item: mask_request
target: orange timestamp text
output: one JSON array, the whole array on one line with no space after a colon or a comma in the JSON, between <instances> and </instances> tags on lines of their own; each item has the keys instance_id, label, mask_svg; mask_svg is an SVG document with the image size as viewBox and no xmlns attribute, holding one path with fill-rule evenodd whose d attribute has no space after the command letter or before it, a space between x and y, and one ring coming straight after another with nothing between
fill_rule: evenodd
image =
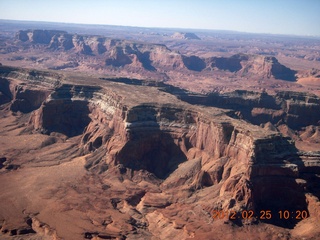
<instances>
[{"instance_id":1,"label":"orange timestamp text","mask_svg":"<svg viewBox=\"0 0 320 240\"><path fill-rule=\"evenodd\" d=\"M296 210L292 211L288 210L281 210L274 212L270 210L262 210L255 212L257 211L252 210L232 211L233 210L228 211L220 210L211 210L211 215L213 219L225 219L234 220L243 219L243 220L247 219L270 220L274 218L287 220L290 219L301 220L305 219L309 216L308 211L304 210Z\"/></svg>"}]
</instances>

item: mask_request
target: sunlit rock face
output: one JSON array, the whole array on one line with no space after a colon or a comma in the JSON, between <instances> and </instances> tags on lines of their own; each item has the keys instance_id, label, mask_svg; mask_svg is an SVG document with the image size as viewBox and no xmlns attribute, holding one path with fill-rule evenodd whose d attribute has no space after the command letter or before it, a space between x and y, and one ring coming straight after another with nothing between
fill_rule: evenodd
<instances>
[{"instance_id":1,"label":"sunlit rock face","mask_svg":"<svg viewBox=\"0 0 320 240\"><path fill-rule=\"evenodd\" d=\"M233 74L240 78L248 78L275 79L290 81L295 83L297 72L283 65L274 57L242 53L233 55L229 57L207 57L205 58L194 55L185 55L170 49L164 44L139 43L127 40L112 39L107 37L72 34L63 31L49 30L21 30L15 34L18 42L23 43L24 49L40 48L49 53L54 52L65 53L74 56L66 61L61 65L48 67L56 70L68 68L75 68L83 65L91 68L102 69L106 68L110 70L120 69L124 69L132 72L150 74L157 77L168 78L166 74L169 71L181 71L181 73L193 73L202 72L209 76L211 72L224 72L228 74ZM195 35L191 33L176 33L173 38L194 40L199 38Z\"/></svg>"},{"instance_id":2,"label":"sunlit rock face","mask_svg":"<svg viewBox=\"0 0 320 240\"><path fill-rule=\"evenodd\" d=\"M69 219L75 214L84 217L79 220L82 236L118 237L137 234L141 236L160 234L164 238L178 239L175 235L184 236L212 234L212 224L217 224L211 215L213 210L234 212L241 215L244 210L252 210L258 212L269 209L275 212L285 209L306 211L310 217L317 215L315 198L319 198L319 184L320 158L318 152L303 152L298 150L291 139L282 135L277 129L284 124L294 129L316 123L316 116L304 118L309 109L318 109L318 100L315 96L292 93L280 93L275 96L244 91L221 95L195 96L164 85L160 87L117 82L113 79L85 79L85 84L79 84L67 76L50 73L7 68L1 68L1 111L12 116L26 116L19 119L20 128L23 120L23 130L16 137L23 140L33 138L32 148L15 155L14 151L5 150L6 156L1 156L2 171L16 171L12 174L23 174L25 170L33 172L22 176L26 182L38 182L32 169L41 164L46 177L35 175L44 182L59 178L65 179L59 183L51 182L50 189L40 188L41 194L28 190L32 183L19 190L25 198L50 202L52 197L56 202L55 209ZM41 233L41 222L45 222L56 231L57 236L67 237L69 233L63 231L63 226L48 218L41 204L26 207L33 231ZM302 219L294 219L284 223L275 218L269 222L290 229ZM257 223L257 219L238 219L230 221L235 224ZM276 124L276 111L281 111L282 123ZM307 127L314 135L318 131L316 127ZM18 218L26 224L21 209ZM187 217L190 210L196 222ZM261 127L256 125L260 121L267 125ZM92 226L93 231L86 226L96 222ZM1 172L4 180L7 172ZM42 212L35 218L33 213ZM23 143L16 141L17 146ZM84 196L86 201L80 201Z\"/></svg>"}]
</instances>

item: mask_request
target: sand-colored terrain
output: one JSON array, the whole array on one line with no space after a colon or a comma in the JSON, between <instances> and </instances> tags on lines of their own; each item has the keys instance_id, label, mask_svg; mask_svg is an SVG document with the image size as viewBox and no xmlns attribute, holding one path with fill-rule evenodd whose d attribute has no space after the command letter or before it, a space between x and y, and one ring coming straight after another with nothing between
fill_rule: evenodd
<instances>
[{"instance_id":1,"label":"sand-colored terrain","mask_svg":"<svg viewBox=\"0 0 320 240\"><path fill-rule=\"evenodd\" d=\"M286 38L264 35L256 36L260 41L235 33L212 33L208 32L184 33L158 29L158 34L122 28L104 35L104 30L78 28L58 31L22 28L17 23L8 29L2 29L0 55L0 186L0 238L7 240L63 239L67 240L90 239L229 239L316 240L320 233L320 180L320 83L317 39Z\"/></svg>"}]
</instances>

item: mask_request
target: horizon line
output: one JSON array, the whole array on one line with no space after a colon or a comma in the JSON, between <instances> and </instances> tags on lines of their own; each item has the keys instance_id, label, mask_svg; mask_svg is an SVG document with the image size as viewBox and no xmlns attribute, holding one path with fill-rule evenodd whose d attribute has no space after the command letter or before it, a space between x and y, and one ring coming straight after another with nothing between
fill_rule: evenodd
<instances>
[{"instance_id":1,"label":"horizon line","mask_svg":"<svg viewBox=\"0 0 320 240\"><path fill-rule=\"evenodd\" d=\"M316 38L320 38L320 35L310 35L290 34L272 33L252 32L240 31L236 30L220 29L216 29L194 28L172 27L157 27L137 26L121 25L117 25L98 23L87 23L65 22L57 22L53 21L37 20L31 20L9 19L4 19L0 18L0 21L24 22L40 23L57 24L65 24L78 25L99 26L106 26L124 28L132 28L153 29L158 29L179 30L188 30L203 31L207 31L218 32L218 31L243 34L267 35L283 36L294 37L301 37Z\"/></svg>"}]
</instances>

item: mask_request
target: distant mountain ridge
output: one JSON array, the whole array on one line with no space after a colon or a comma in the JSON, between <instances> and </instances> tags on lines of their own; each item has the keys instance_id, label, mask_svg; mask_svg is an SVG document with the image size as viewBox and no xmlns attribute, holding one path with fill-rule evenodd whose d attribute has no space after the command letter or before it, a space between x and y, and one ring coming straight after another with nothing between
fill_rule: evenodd
<instances>
[{"instance_id":1,"label":"distant mountain ridge","mask_svg":"<svg viewBox=\"0 0 320 240\"><path fill-rule=\"evenodd\" d=\"M201 40L196 34L188 32L186 33L181 32L177 32L173 34L172 37L173 38L179 39L194 40Z\"/></svg>"},{"instance_id":2,"label":"distant mountain ridge","mask_svg":"<svg viewBox=\"0 0 320 240\"><path fill-rule=\"evenodd\" d=\"M171 50L163 44L140 43L126 40L111 39L106 37L85 35L70 34L64 31L52 30L21 30L16 34L16 38L20 41L26 44L40 44L44 45L46 51L59 51L73 53L78 53L90 56L102 56L104 60L104 66L117 68L121 67L133 69L142 69L148 71L154 71L163 72L173 70L186 70L198 72L207 71L225 71L234 73L241 77L254 75L263 78L272 78L290 81L295 81L295 71L283 65L274 57L258 55L242 54L237 54L230 57L218 57L202 58L193 55L189 56ZM77 64L69 64L66 66L77 66Z\"/></svg>"}]
</instances>

